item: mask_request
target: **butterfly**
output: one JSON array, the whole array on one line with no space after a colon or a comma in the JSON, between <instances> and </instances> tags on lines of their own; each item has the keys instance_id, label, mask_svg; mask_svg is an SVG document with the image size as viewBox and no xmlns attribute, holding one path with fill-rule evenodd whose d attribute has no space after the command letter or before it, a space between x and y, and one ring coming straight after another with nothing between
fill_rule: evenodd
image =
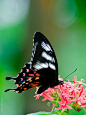
<instances>
[{"instance_id":1,"label":"butterfly","mask_svg":"<svg viewBox=\"0 0 86 115\"><path fill-rule=\"evenodd\" d=\"M8 89L4 91L6 92L12 90L13 90L18 93L20 93L28 89L33 88L39 86L39 88L37 92L37 94L41 94L44 91L49 87L51 87L51 88L55 86L61 84L62 86L63 82L63 81L58 80L58 66L56 56L52 47L50 43L46 37L41 33L39 32L35 32L33 39L33 48L32 53L31 60L30 62L25 64L25 65L22 69L20 73L19 72L17 77L6 77L6 80L14 80L16 85L17 85L17 88L13 89Z\"/></svg>"}]
</instances>

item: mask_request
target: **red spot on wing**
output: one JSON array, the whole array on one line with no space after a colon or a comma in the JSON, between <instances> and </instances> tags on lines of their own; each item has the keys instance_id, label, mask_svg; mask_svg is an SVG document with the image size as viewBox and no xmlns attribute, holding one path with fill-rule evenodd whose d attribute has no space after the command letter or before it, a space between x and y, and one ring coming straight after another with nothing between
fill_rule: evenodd
<instances>
[{"instance_id":1,"label":"red spot on wing","mask_svg":"<svg viewBox=\"0 0 86 115\"><path fill-rule=\"evenodd\" d=\"M23 78L21 78L21 81L23 81Z\"/></svg>"},{"instance_id":2,"label":"red spot on wing","mask_svg":"<svg viewBox=\"0 0 86 115\"><path fill-rule=\"evenodd\" d=\"M29 69L26 69L26 72L29 72Z\"/></svg>"},{"instance_id":3,"label":"red spot on wing","mask_svg":"<svg viewBox=\"0 0 86 115\"><path fill-rule=\"evenodd\" d=\"M37 77L41 75L37 73L35 74Z\"/></svg>"},{"instance_id":4,"label":"red spot on wing","mask_svg":"<svg viewBox=\"0 0 86 115\"><path fill-rule=\"evenodd\" d=\"M27 77L27 79L33 78L31 77Z\"/></svg>"},{"instance_id":5,"label":"red spot on wing","mask_svg":"<svg viewBox=\"0 0 86 115\"><path fill-rule=\"evenodd\" d=\"M27 74L23 73L23 77L24 76Z\"/></svg>"},{"instance_id":6,"label":"red spot on wing","mask_svg":"<svg viewBox=\"0 0 86 115\"><path fill-rule=\"evenodd\" d=\"M28 74L29 76L34 77L34 74Z\"/></svg>"}]
</instances>

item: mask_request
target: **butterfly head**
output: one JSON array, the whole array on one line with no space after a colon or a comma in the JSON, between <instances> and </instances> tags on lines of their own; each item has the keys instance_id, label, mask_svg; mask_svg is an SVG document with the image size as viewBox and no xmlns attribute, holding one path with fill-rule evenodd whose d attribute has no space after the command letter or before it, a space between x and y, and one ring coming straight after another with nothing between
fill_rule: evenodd
<instances>
[{"instance_id":1,"label":"butterfly head","mask_svg":"<svg viewBox=\"0 0 86 115\"><path fill-rule=\"evenodd\" d=\"M58 80L58 84L61 85L63 85L64 81Z\"/></svg>"}]
</instances>

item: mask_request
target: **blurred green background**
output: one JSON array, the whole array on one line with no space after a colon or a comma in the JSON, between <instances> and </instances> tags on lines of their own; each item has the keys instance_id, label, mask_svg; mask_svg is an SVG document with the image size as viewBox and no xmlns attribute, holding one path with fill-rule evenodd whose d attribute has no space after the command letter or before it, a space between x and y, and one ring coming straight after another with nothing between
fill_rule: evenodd
<instances>
[{"instance_id":1,"label":"blurred green background","mask_svg":"<svg viewBox=\"0 0 86 115\"><path fill-rule=\"evenodd\" d=\"M52 45L54 49L57 58L59 69L59 73L62 78L64 78L73 71L77 68L77 71L67 78L68 81L68 79L72 81L75 75L76 75L78 80L82 78L86 80L86 1L76 0L0 0L0 109L2 109L2 111L3 115L25 115L33 112L42 111L51 111L51 105L50 107L46 106L48 101L44 102L40 101L43 99L41 98L37 100L36 101L34 97L36 88L30 89L20 94L11 91L6 93L3 91L10 88L14 88L16 87L13 81L7 81L5 80L6 76L9 76L16 77L19 71L20 72L21 71L21 67L23 67L25 63L30 61L32 51L33 37L35 31L38 31L44 34L48 39ZM80 114L84 114L83 110L79 113L72 110L71 110L70 115L75 114L79 115Z\"/></svg>"}]
</instances>

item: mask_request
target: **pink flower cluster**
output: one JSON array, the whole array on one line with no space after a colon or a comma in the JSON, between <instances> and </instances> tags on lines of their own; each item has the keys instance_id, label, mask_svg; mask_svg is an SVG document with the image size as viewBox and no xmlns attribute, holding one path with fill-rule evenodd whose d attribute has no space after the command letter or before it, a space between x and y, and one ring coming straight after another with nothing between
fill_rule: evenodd
<instances>
[{"instance_id":1,"label":"pink flower cluster","mask_svg":"<svg viewBox=\"0 0 86 115\"><path fill-rule=\"evenodd\" d=\"M86 84L82 82L84 82L84 81L82 78L81 81L77 81L77 79L75 75L73 82L72 84L70 81L62 83L64 84L62 85L58 85L52 88L49 87L49 88L42 93L40 94L35 95L36 99L39 99L40 96L43 96L44 98L42 101L48 100L52 102L53 109L54 107L56 111L57 110L62 109L61 113L62 112L65 110L74 108L75 109L79 112L79 110L80 112L83 108L86 114L85 106L86 108L86 88L83 87L86 86ZM60 77L59 80L62 80Z\"/></svg>"}]
</instances>

